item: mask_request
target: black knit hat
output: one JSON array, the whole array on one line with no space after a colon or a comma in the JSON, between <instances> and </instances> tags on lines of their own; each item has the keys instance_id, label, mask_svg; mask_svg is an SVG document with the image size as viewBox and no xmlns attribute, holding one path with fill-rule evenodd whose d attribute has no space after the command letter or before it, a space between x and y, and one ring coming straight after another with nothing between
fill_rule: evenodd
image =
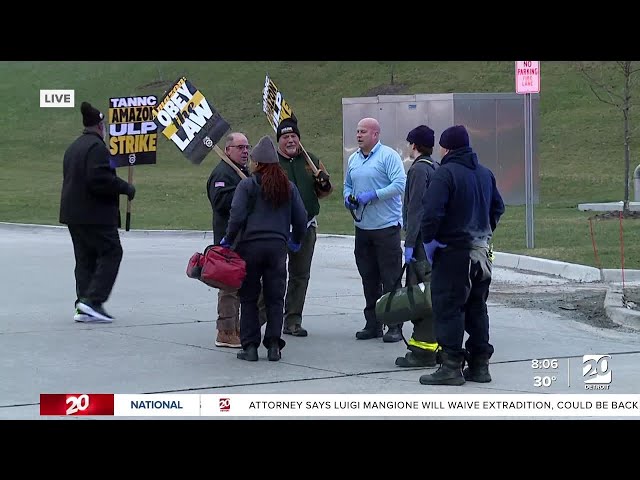
<instances>
[{"instance_id":1,"label":"black knit hat","mask_svg":"<svg viewBox=\"0 0 640 480\"><path fill-rule=\"evenodd\" d=\"M81 111L83 118L83 124L85 127L89 127L97 125L104 120L104 115L100 111L93 107L90 103L86 102L82 102L81 107Z\"/></svg>"},{"instance_id":2,"label":"black knit hat","mask_svg":"<svg viewBox=\"0 0 640 480\"><path fill-rule=\"evenodd\" d=\"M444 130L440 138L439 144L444 148L448 150L455 150L459 148L468 147L469 145L469 137L466 128L462 125L455 125Z\"/></svg>"},{"instance_id":3,"label":"black knit hat","mask_svg":"<svg viewBox=\"0 0 640 480\"><path fill-rule=\"evenodd\" d=\"M271 137L267 136L263 136L259 141L255 147L251 150L250 155L254 162L263 164L278 163L279 161L275 145Z\"/></svg>"},{"instance_id":4,"label":"black knit hat","mask_svg":"<svg viewBox=\"0 0 640 480\"><path fill-rule=\"evenodd\" d=\"M407 138L407 142L426 147L433 147L435 140L434 131L426 125L420 125L413 129L408 133Z\"/></svg>"},{"instance_id":5,"label":"black knit hat","mask_svg":"<svg viewBox=\"0 0 640 480\"><path fill-rule=\"evenodd\" d=\"M283 134L294 133L300 138L300 132L296 121L289 117L281 121L277 128L276 132L277 142Z\"/></svg>"}]
</instances>

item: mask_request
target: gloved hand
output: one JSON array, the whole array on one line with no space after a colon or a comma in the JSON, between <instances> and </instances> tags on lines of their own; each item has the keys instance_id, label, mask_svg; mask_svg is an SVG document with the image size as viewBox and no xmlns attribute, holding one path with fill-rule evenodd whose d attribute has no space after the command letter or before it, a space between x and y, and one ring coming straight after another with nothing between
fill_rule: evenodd
<instances>
[{"instance_id":1,"label":"gloved hand","mask_svg":"<svg viewBox=\"0 0 640 480\"><path fill-rule=\"evenodd\" d=\"M127 194L129 200L131 201L134 199L136 191L135 187L133 184L129 184Z\"/></svg>"},{"instance_id":2,"label":"gloved hand","mask_svg":"<svg viewBox=\"0 0 640 480\"><path fill-rule=\"evenodd\" d=\"M438 242L435 238L433 240L427 243L423 243L423 244L429 264L432 265L433 263L433 258L436 248L444 248L448 245Z\"/></svg>"},{"instance_id":3,"label":"gloved hand","mask_svg":"<svg viewBox=\"0 0 640 480\"><path fill-rule=\"evenodd\" d=\"M295 243L291 240L288 240L287 245L289 249L290 250L294 253L296 253L300 250L301 246L301 244L299 243Z\"/></svg>"},{"instance_id":4,"label":"gloved hand","mask_svg":"<svg viewBox=\"0 0 640 480\"><path fill-rule=\"evenodd\" d=\"M375 190L373 190L369 191L363 192L357 195L357 199L360 204L365 205L372 201L373 200L378 198L376 193Z\"/></svg>"},{"instance_id":5,"label":"gloved hand","mask_svg":"<svg viewBox=\"0 0 640 480\"><path fill-rule=\"evenodd\" d=\"M349 196L347 196L344 201L345 207L350 210L354 210L357 209L357 205L349 201Z\"/></svg>"},{"instance_id":6,"label":"gloved hand","mask_svg":"<svg viewBox=\"0 0 640 480\"><path fill-rule=\"evenodd\" d=\"M288 249L294 253L295 253L299 251L301 247L301 243L295 243L292 238L292 232L289 232L288 240L287 241L287 245Z\"/></svg>"},{"instance_id":7,"label":"gloved hand","mask_svg":"<svg viewBox=\"0 0 640 480\"><path fill-rule=\"evenodd\" d=\"M228 248L232 245L227 241L226 237L223 237L220 242L220 246L227 248Z\"/></svg>"},{"instance_id":8,"label":"gloved hand","mask_svg":"<svg viewBox=\"0 0 640 480\"><path fill-rule=\"evenodd\" d=\"M413 258L414 247L405 246L404 256L405 260L406 265L407 264L411 262L415 262L417 260Z\"/></svg>"},{"instance_id":9,"label":"gloved hand","mask_svg":"<svg viewBox=\"0 0 640 480\"><path fill-rule=\"evenodd\" d=\"M322 170L318 170L318 171L314 178L315 181L321 191L326 192L330 191L332 187L329 176L327 173Z\"/></svg>"}]
</instances>

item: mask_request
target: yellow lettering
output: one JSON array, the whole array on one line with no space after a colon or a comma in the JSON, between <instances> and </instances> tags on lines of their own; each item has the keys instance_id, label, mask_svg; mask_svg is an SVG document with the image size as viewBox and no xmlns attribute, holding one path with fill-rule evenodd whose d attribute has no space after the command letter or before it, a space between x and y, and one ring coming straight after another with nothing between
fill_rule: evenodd
<instances>
[{"instance_id":1,"label":"yellow lettering","mask_svg":"<svg viewBox=\"0 0 640 480\"><path fill-rule=\"evenodd\" d=\"M120 137L111 137L110 140L110 153L111 155L115 155L119 154L118 141Z\"/></svg>"}]
</instances>

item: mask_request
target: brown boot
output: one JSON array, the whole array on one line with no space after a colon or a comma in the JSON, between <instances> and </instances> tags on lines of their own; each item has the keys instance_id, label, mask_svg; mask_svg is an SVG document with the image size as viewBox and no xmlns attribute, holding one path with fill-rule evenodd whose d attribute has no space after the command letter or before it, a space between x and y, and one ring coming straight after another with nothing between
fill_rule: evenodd
<instances>
[{"instance_id":1,"label":"brown boot","mask_svg":"<svg viewBox=\"0 0 640 480\"><path fill-rule=\"evenodd\" d=\"M241 348L241 344L239 334L234 330L219 330L215 341L215 345L219 347Z\"/></svg>"}]
</instances>

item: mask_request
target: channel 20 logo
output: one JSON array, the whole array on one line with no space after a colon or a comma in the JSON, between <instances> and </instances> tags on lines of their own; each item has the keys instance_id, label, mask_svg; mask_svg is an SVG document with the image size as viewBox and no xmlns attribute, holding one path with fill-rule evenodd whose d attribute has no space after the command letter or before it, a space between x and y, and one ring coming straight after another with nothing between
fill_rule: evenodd
<instances>
[{"instance_id":1,"label":"channel 20 logo","mask_svg":"<svg viewBox=\"0 0 640 480\"><path fill-rule=\"evenodd\" d=\"M590 390L609 390L612 379L612 372L610 368L611 355L583 355L583 374L585 389Z\"/></svg>"},{"instance_id":2,"label":"channel 20 logo","mask_svg":"<svg viewBox=\"0 0 640 480\"><path fill-rule=\"evenodd\" d=\"M230 398L219 398L219 408L220 412L229 412L231 409Z\"/></svg>"},{"instance_id":3,"label":"channel 20 logo","mask_svg":"<svg viewBox=\"0 0 640 480\"><path fill-rule=\"evenodd\" d=\"M114 394L74 394L40 394L40 415L49 416L75 416L114 415Z\"/></svg>"}]
</instances>

